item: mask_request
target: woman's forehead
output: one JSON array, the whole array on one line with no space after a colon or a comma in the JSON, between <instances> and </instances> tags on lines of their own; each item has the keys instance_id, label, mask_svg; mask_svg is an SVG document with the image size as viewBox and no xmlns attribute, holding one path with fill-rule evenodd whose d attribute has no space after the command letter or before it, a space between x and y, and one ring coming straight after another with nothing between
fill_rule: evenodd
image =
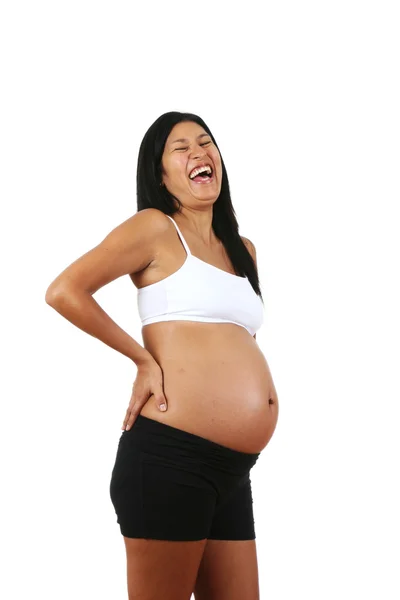
<instances>
[{"instance_id":1,"label":"woman's forehead","mask_svg":"<svg viewBox=\"0 0 400 600\"><path fill-rule=\"evenodd\" d=\"M174 126L171 131L168 137L168 143L173 143L176 141L182 141L192 137L199 137L202 135L209 135L202 126L194 122L181 122Z\"/></svg>"}]
</instances>

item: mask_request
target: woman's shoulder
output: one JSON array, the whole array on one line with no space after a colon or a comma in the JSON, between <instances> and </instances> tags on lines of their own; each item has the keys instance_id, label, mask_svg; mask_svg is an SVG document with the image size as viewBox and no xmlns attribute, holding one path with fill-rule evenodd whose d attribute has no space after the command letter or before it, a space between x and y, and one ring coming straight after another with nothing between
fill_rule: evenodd
<instances>
[{"instance_id":1,"label":"woman's shoulder","mask_svg":"<svg viewBox=\"0 0 400 600\"><path fill-rule=\"evenodd\" d=\"M252 257L255 262L256 260L256 250L254 244L247 238L243 236L240 236L242 240Z\"/></svg>"},{"instance_id":2,"label":"woman's shoulder","mask_svg":"<svg viewBox=\"0 0 400 600\"><path fill-rule=\"evenodd\" d=\"M139 211L132 216L131 219L140 222L144 225L148 225L156 229L160 228L164 230L170 226L170 220L164 212L156 208L146 208Z\"/></svg>"}]
</instances>

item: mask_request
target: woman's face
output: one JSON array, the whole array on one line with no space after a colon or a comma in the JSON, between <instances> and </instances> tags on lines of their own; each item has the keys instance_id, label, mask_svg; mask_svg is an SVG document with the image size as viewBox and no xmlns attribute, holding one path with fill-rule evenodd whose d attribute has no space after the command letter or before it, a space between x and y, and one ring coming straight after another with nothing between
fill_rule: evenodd
<instances>
[{"instance_id":1,"label":"woman's face","mask_svg":"<svg viewBox=\"0 0 400 600\"><path fill-rule=\"evenodd\" d=\"M174 126L167 139L162 157L162 181L170 193L181 201L184 206L199 206L199 204L213 204L219 196L222 182L222 168L220 154L211 137L201 126L194 122L181 122ZM211 177L207 178L203 175L191 180L189 176L195 168L204 164L210 165L212 170Z\"/></svg>"}]
</instances>

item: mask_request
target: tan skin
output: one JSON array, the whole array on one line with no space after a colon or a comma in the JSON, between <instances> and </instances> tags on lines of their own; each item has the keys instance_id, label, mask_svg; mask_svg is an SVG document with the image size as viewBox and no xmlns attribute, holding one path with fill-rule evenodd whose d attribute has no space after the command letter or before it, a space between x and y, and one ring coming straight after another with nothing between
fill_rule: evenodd
<instances>
[{"instance_id":1,"label":"tan skin","mask_svg":"<svg viewBox=\"0 0 400 600\"><path fill-rule=\"evenodd\" d=\"M155 208L138 212L110 232L103 241L64 270L47 289L46 301L71 322L133 360L138 368L123 426L129 428L139 414L193 433L242 452L258 453L267 445L275 430L278 417L278 398L267 362L256 341L245 328L234 324L174 321L149 324L142 329L144 348L119 327L99 306L92 297L99 288L127 273L138 289L167 277L181 267L186 258L186 252L170 219ZM255 540L240 541L202 540L198 542L168 542L125 538L129 599L161 597L166 600L189 600L192 590L197 600L259 600L258 571ZM202 260L232 274L234 270L222 245L212 230L212 210L221 190L222 172L220 155L210 136L195 122L181 122L172 129L166 143L162 159L163 175L162 183L183 205L182 212L173 215L193 254ZM214 173L213 182L204 185L192 183L187 174L201 162L211 163ZM254 260L257 266L255 246L247 238L242 238ZM160 410L161 402L167 405L165 413ZM186 142L173 142L184 137Z\"/></svg>"},{"instance_id":2,"label":"tan skin","mask_svg":"<svg viewBox=\"0 0 400 600\"><path fill-rule=\"evenodd\" d=\"M204 323L185 321L166 321L145 326L142 331L144 344L163 370L163 388L169 409L164 413L160 412L154 403L148 403L140 410L140 414L174 426L243 452L254 453L264 449L276 426L278 411L277 393L266 361L256 341L242 326L226 323ZM204 136L204 129L195 123L183 122L173 128L167 140L162 159L163 183L174 196L179 198L183 206L182 213L172 215L194 255L224 271L235 274L223 246L211 228L214 203L220 194L222 175L220 155L210 136ZM165 234L158 236L155 258L146 269L130 276L138 289L160 280L177 270L185 261L186 253L173 224L165 216L161 215L167 221ZM215 176L210 184L195 184L187 176L194 167L204 161L212 165ZM250 241L245 241L255 261L255 250ZM126 420L127 426L134 420L128 410ZM174 142L178 138L186 138L187 142Z\"/></svg>"}]
</instances>

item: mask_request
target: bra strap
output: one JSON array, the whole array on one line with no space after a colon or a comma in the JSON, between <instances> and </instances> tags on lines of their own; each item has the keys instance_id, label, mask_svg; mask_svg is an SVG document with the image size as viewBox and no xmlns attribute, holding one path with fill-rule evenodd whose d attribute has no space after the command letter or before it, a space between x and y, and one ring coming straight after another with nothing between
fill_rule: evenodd
<instances>
[{"instance_id":1,"label":"bra strap","mask_svg":"<svg viewBox=\"0 0 400 600\"><path fill-rule=\"evenodd\" d=\"M186 241L183 236L177 224L173 218L171 216L167 215L166 215L174 224L177 230L178 234L187 253L189 256L191 253L191 252Z\"/></svg>"}]
</instances>

